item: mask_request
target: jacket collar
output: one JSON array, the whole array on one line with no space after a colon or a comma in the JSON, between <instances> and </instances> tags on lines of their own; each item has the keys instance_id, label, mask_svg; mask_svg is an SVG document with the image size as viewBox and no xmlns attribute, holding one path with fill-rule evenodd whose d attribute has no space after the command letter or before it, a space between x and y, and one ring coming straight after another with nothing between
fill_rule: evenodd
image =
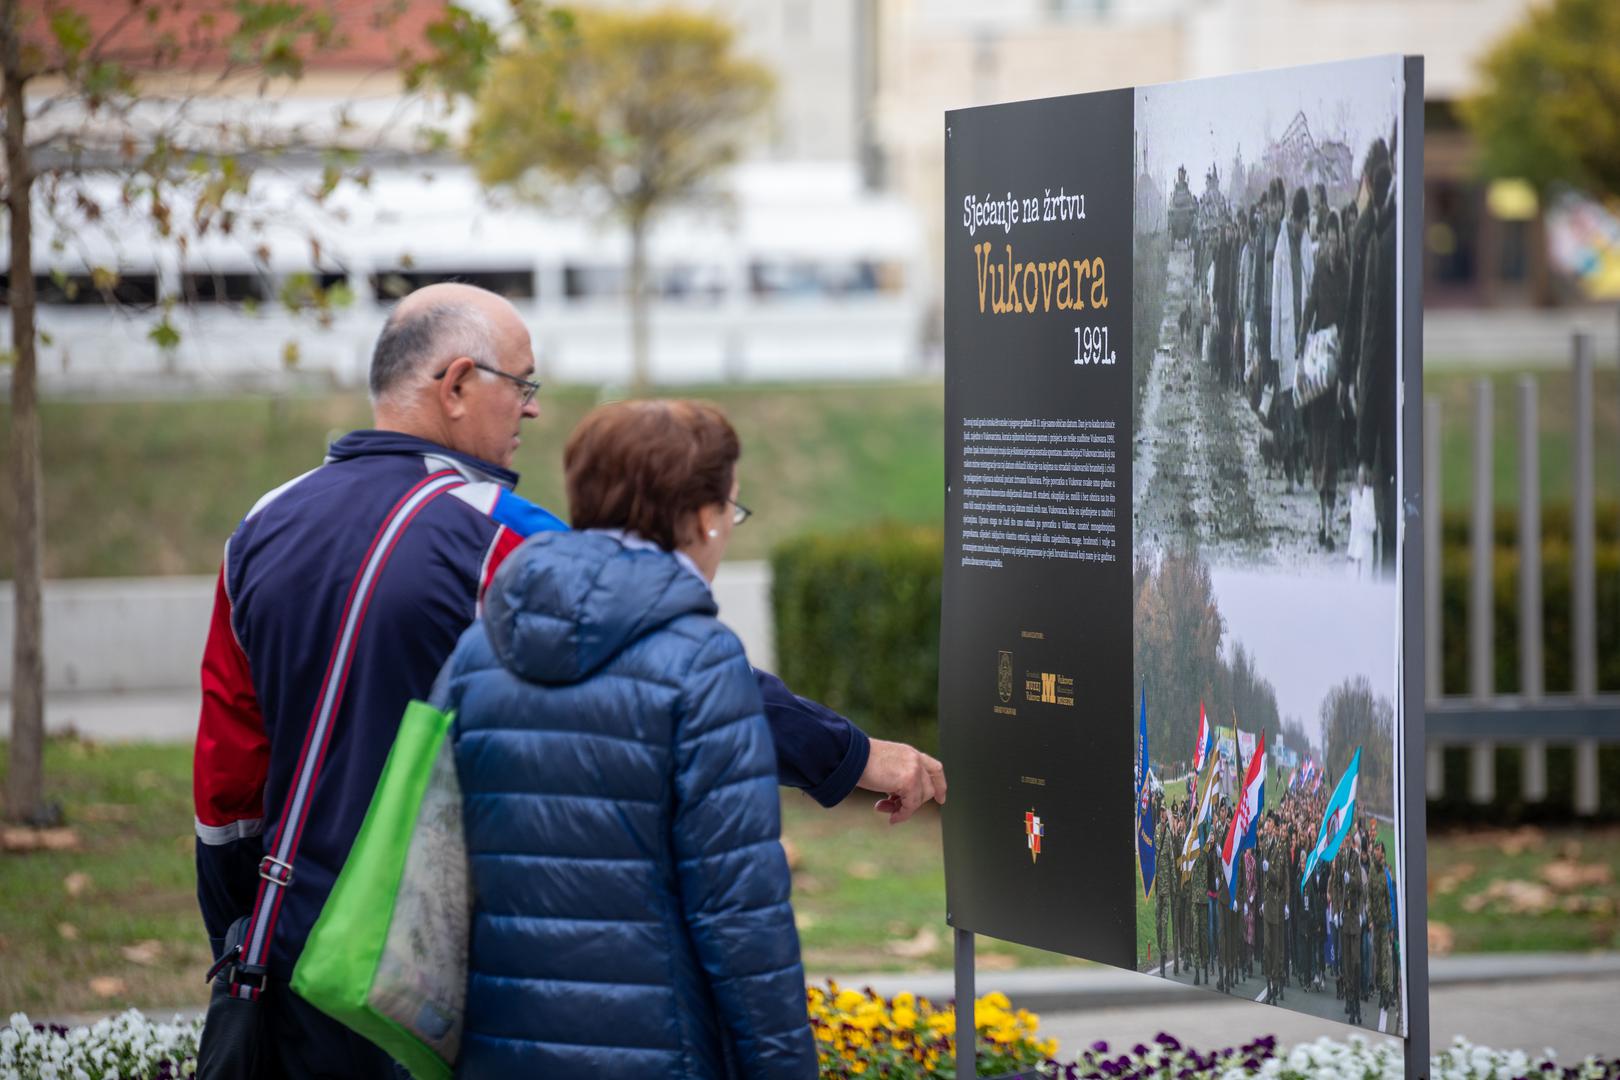
<instances>
[{"instance_id":1,"label":"jacket collar","mask_svg":"<svg viewBox=\"0 0 1620 1080\"><path fill-rule=\"evenodd\" d=\"M378 455L419 456L428 461L430 468L452 468L469 482L493 482L509 490L515 488L520 476L514 471L422 438L400 432L373 430L358 430L341 437L330 445L326 459L328 463Z\"/></svg>"}]
</instances>

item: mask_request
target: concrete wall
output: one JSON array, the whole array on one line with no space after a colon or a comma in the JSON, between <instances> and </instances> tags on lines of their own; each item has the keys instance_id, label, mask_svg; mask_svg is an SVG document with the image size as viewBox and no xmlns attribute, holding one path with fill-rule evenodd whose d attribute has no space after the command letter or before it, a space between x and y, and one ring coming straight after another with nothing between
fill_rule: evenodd
<instances>
[{"instance_id":1,"label":"concrete wall","mask_svg":"<svg viewBox=\"0 0 1620 1080\"><path fill-rule=\"evenodd\" d=\"M134 694L195 689L213 601L213 577L171 577L139 579L105 579L47 582L44 603L47 692L52 695ZM769 601L770 581L768 563L738 562L723 566L714 587L722 618L737 632L755 665L773 669L774 653ZM12 683L13 594L9 581L0 588L0 689L9 699Z\"/></svg>"}]
</instances>

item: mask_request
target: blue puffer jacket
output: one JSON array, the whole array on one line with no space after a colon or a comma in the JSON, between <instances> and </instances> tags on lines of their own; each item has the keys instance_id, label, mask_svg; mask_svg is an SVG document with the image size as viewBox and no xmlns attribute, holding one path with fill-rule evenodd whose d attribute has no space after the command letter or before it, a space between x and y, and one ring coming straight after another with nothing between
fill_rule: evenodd
<instances>
[{"instance_id":1,"label":"blue puffer jacket","mask_svg":"<svg viewBox=\"0 0 1620 1080\"><path fill-rule=\"evenodd\" d=\"M485 616L465 633L440 678L437 703L456 710L455 753L465 801L465 827L475 889L466 1031L459 1071L467 1077L714 1078L814 1078L817 1069L780 831L775 759L758 686L737 637L720 623L705 583L667 552L629 549L608 535L552 532L533 537L508 559L485 596Z\"/></svg>"}]
</instances>

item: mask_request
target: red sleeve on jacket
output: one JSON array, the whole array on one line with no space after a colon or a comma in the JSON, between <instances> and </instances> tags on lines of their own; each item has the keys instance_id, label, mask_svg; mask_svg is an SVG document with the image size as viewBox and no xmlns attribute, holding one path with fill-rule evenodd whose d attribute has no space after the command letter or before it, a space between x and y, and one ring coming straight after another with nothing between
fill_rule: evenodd
<instances>
[{"instance_id":1,"label":"red sleeve on jacket","mask_svg":"<svg viewBox=\"0 0 1620 1080\"><path fill-rule=\"evenodd\" d=\"M517 532L502 525L497 527L496 533L486 553L480 573L477 601L478 610L481 616L484 594L497 571L505 560L523 542L524 537Z\"/></svg>"},{"instance_id":2,"label":"red sleeve on jacket","mask_svg":"<svg viewBox=\"0 0 1620 1080\"><path fill-rule=\"evenodd\" d=\"M194 796L197 834L206 844L216 845L259 833L262 826L263 797L269 757L269 745L246 657L231 626L232 603L224 584L223 567L216 588L215 604L201 668L202 703L194 755Z\"/></svg>"}]
</instances>

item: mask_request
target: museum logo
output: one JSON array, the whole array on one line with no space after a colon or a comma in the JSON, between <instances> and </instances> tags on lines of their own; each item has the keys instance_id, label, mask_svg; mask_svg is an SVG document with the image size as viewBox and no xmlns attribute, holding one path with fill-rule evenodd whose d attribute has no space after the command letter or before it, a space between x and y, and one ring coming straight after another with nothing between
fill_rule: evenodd
<instances>
[{"instance_id":1,"label":"museum logo","mask_svg":"<svg viewBox=\"0 0 1620 1080\"><path fill-rule=\"evenodd\" d=\"M1026 843L1033 864L1041 852L1042 838L1044 834L1044 828L1041 818L1031 810L1024 814L1024 829L1026 836Z\"/></svg>"},{"instance_id":2,"label":"museum logo","mask_svg":"<svg viewBox=\"0 0 1620 1080\"><path fill-rule=\"evenodd\" d=\"M1030 702L1072 707L1074 703L1074 678L1057 673L1028 671L1025 677L1025 699Z\"/></svg>"},{"instance_id":3,"label":"museum logo","mask_svg":"<svg viewBox=\"0 0 1620 1080\"><path fill-rule=\"evenodd\" d=\"M998 654L997 681L998 696L1003 704L1010 702L1013 692L1013 670L1010 651L1002 650Z\"/></svg>"}]
</instances>

